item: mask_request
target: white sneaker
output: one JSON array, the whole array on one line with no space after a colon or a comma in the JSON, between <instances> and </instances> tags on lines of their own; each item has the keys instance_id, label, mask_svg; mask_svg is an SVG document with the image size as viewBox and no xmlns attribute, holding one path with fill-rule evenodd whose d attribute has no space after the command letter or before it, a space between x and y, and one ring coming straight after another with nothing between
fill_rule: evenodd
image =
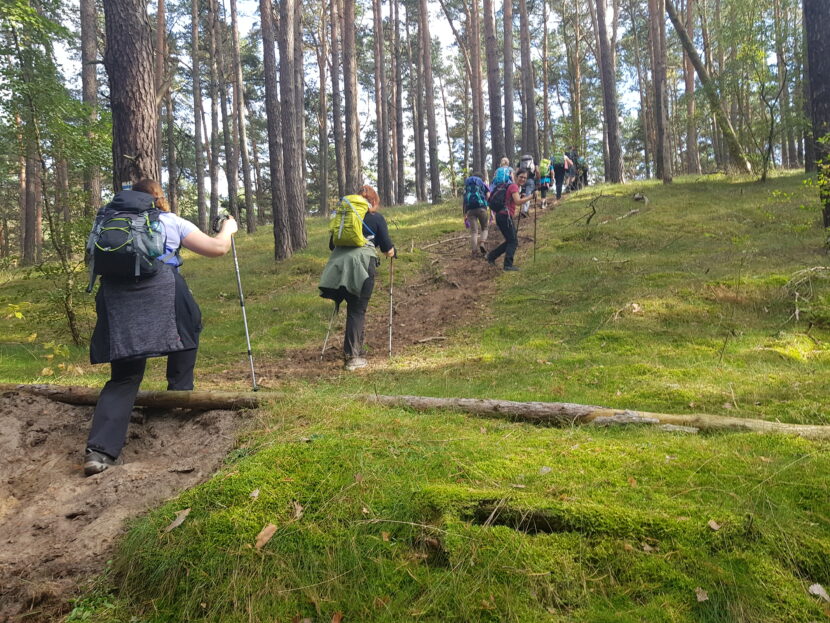
<instances>
[{"instance_id":1,"label":"white sneaker","mask_svg":"<svg viewBox=\"0 0 830 623\"><path fill-rule=\"evenodd\" d=\"M362 368L366 367L368 364L367 360L361 357L353 357L346 361L344 368L348 371L353 371Z\"/></svg>"}]
</instances>

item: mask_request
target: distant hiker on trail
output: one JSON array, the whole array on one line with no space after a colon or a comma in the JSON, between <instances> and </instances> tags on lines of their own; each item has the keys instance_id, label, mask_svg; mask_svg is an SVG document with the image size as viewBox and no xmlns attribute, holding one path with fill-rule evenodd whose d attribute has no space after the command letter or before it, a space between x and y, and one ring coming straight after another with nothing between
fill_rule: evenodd
<instances>
[{"instance_id":1,"label":"distant hiker on trail","mask_svg":"<svg viewBox=\"0 0 830 623\"><path fill-rule=\"evenodd\" d=\"M553 169L551 164L551 160L547 158L543 158L540 163L539 168L540 182L539 187L542 200L542 209L545 209L546 203L546 196L551 184L551 173Z\"/></svg>"},{"instance_id":2,"label":"distant hiker on trail","mask_svg":"<svg viewBox=\"0 0 830 623\"><path fill-rule=\"evenodd\" d=\"M568 171L573 169L575 165L567 154L563 153L555 153L551 160L556 192L556 199L558 202L561 198L563 183Z\"/></svg>"},{"instance_id":3,"label":"distant hiker on trail","mask_svg":"<svg viewBox=\"0 0 830 623\"><path fill-rule=\"evenodd\" d=\"M167 390L192 390L199 337L202 327L200 310L179 270L181 263L178 253L181 246L207 257L217 257L227 253L238 227L234 218L228 218L215 238L204 234L192 223L170 212L160 183L146 179L134 184L133 189L117 193L111 202L99 210L88 246L92 260L93 273L102 275L96 299L97 320L90 344L90 363L111 363L111 377L102 390L94 412L83 464L85 476L97 474L115 465L124 445L131 413L144 373L147 357L167 356ZM130 250L144 244L144 234L135 233L136 223L147 224L146 241L159 236L163 244L155 257ZM133 232L125 234L125 224L131 220ZM122 238L131 234L133 242L129 246Z\"/></svg>"},{"instance_id":4,"label":"distant hiker on trail","mask_svg":"<svg viewBox=\"0 0 830 623\"><path fill-rule=\"evenodd\" d=\"M465 188L462 208L466 225L470 228L471 242L471 252L473 257L480 257L487 253L485 245L488 238L490 212L487 200L489 198L490 192L482 178L481 173L475 173L465 180Z\"/></svg>"},{"instance_id":5,"label":"distant hiker on trail","mask_svg":"<svg viewBox=\"0 0 830 623\"><path fill-rule=\"evenodd\" d=\"M344 299L347 305L347 315L343 351L346 370L352 371L369 365L363 355L365 314L374 288L376 269L379 264L376 248L389 258L396 257L395 248L389 236L386 220L378 211L380 201L377 193L371 186L363 185L356 195L349 195L343 198L331 221L329 247L332 251L328 262L322 273L319 288L321 292L320 296L334 300L336 311Z\"/></svg>"},{"instance_id":6,"label":"distant hiker on trail","mask_svg":"<svg viewBox=\"0 0 830 623\"><path fill-rule=\"evenodd\" d=\"M505 157L501 159L499 168L496 171L490 189L491 193L499 184L510 183L513 181L514 170L510 165L509 158Z\"/></svg>"},{"instance_id":7,"label":"distant hiker on trail","mask_svg":"<svg viewBox=\"0 0 830 623\"><path fill-rule=\"evenodd\" d=\"M521 187L521 196L533 196L535 192L538 173L532 154L527 154L521 157L519 165L519 170L524 169L528 171L527 181ZM521 209L520 218L524 218L528 216L529 210L529 205L524 204Z\"/></svg>"},{"instance_id":8,"label":"distant hiker on trail","mask_svg":"<svg viewBox=\"0 0 830 623\"><path fill-rule=\"evenodd\" d=\"M576 162L577 180L577 187L580 189L588 186L588 167L587 162L584 156L577 156Z\"/></svg>"},{"instance_id":9,"label":"distant hiker on trail","mask_svg":"<svg viewBox=\"0 0 830 623\"><path fill-rule=\"evenodd\" d=\"M495 266L495 262L503 253L505 257L503 269L507 271L515 271L520 270L513 265L514 256L518 245L517 233L513 218L517 207L529 202L533 198L533 194L520 197L520 188L526 183L530 173L527 169L519 169L514 183L507 185L503 184L497 187L490 197L489 204L491 209L496 212L496 223L505 239L503 243L486 255L486 259L490 265Z\"/></svg>"}]
</instances>

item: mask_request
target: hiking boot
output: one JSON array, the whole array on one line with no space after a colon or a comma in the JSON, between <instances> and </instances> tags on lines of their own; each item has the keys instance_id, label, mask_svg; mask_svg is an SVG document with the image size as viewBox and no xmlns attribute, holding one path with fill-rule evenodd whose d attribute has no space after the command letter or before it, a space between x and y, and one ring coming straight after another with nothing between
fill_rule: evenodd
<instances>
[{"instance_id":1,"label":"hiking boot","mask_svg":"<svg viewBox=\"0 0 830 623\"><path fill-rule=\"evenodd\" d=\"M510 272L520 271L520 268L516 266L514 266L510 265L512 266L507 266L502 270Z\"/></svg>"},{"instance_id":2,"label":"hiking boot","mask_svg":"<svg viewBox=\"0 0 830 623\"><path fill-rule=\"evenodd\" d=\"M487 262L490 266L495 267L496 265L495 260L490 258L489 256L486 256Z\"/></svg>"},{"instance_id":3,"label":"hiking boot","mask_svg":"<svg viewBox=\"0 0 830 623\"><path fill-rule=\"evenodd\" d=\"M344 366L345 370L349 371L353 371L362 368L367 367L368 363L366 359L362 357L352 357L346 361Z\"/></svg>"},{"instance_id":4,"label":"hiking boot","mask_svg":"<svg viewBox=\"0 0 830 623\"><path fill-rule=\"evenodd\" d=\"M481 254L482 255L486 255L487 251L485 246L482 242L478 247Z\"/></svg>"},{"instance_id":5,"label":"hiking boot","mask_svg":"<svg viewBox=\"0 0 830 623\"><path fill-rule=\"evenodd\" d=\"M85 454L83 467L85 476L91 476L102 472L112 466L117 464L117 460L104 453L87 448Z\"/></svg>"}]
</instances>

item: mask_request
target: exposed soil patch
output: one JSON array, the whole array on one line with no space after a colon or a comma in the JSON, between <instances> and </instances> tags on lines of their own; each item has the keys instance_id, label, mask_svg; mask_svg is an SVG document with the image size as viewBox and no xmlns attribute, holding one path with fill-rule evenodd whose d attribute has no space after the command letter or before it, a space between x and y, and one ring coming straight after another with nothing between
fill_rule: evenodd
<instances>
[{"instance_id":1,"label":"exposed soil patch","mask_svg":"<svg viewBox=\"0 0 830 623\"><path fill-rule=\"evenodd\" d=\"M68 602L83 582L101 572L124 525L124 520L139 514L211 476L232 447L240 413L224 411L167 413L150 417L138 408L133 415L123 456L124 464L87 479L82 475L81 460L93 408L65 405L48 399L10 392L0 396L0 577L0 621L53 621L68 608Z\"/></svg>"}]
</instances>

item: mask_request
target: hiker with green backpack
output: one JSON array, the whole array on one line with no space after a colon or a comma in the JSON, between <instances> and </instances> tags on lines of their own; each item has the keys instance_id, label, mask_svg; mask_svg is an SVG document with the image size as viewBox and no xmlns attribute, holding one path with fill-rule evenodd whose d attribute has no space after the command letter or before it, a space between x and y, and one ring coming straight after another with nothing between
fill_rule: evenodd
<instances>
[{"instance_id":1,"label":"hiker with green backpack","mask_svg":"<svg viewBox=\"0 0 830 623\"><path fill-rule=\"evenodd\" d=\"M488 238L490 213L487 201L490 193L481 173L474 173L465 180L464 193L462 208L466 226L470 229L471 239L471 252L473 257L480 257L486 254L486 248L485 244Z\"/></svg>"},{"instance_id":2,"label":"hiker with green backpack","mask_svg":"<svg viewBox=\"0 0 830 623\"><path fill-rule=\"evenodd\" d=\"M389 236L387 223L378 210L380 201L376 191L371 186L363 185L358 193L343 197L329 224L331 256L323 271L319 285L320 296L334 300L336 314L341 303L346 300L347 312L343 349L345 369L351 371L365 367L369 364L363 355L365 315L374 287L376 270L379 264L377 250L389 258L396 258L396 251Z\"/></svg>"},{"instance_id":3,"label":"hiker with green backpack","mask_svg":"<svg viewBox=\"0 0 830 623\"><path fill-rule=\"evenodd\" d=\"M201 329L201 312L179 270L182 263L178 251L181 246L206 257L218 257L230 251L238 225L232 217L226 218L215 238L204 234L192 223L170 212L161 186L157 181L144 179L130 189L117 193L111 202L99 210L87 243L87 254L90 264L90 292L97 276L101 277L96 299L97 320L90 344L90 359L93 364L110 363L111 377L100 393L94 412L83 463L84 474L90 477L116 465L125 442L130 418L148 358L167 356L167 390L193 390L195 364Z\"/></svg>"}]
</instances>

